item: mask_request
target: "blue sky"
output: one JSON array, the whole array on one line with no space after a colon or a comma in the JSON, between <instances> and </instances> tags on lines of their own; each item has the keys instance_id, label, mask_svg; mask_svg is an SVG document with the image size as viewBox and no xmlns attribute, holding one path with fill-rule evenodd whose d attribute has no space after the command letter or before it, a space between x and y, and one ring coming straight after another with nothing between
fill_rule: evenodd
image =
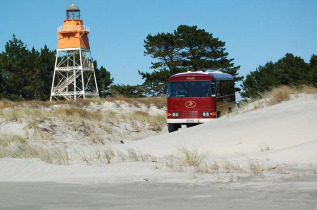
<instances>
[{"instance_id":1,"label":"blue sky","mask_svg":"<svg viewBox=\"0 0 317 210\"><path fill-rule=\"evenodd\" d=\"M98 62L98 66L104 65L114 78L116 84L141 84L142 80L137 70L148 71L152 60L149 56L144 56L144 39L149 33L154 34L161 32L171 32L181 24L195 25L212 33L221 40L226 42L226 48L230 58L235 58L234 64L241 66L239 73L243 76L269 61L275 62L289 52L301 57L308 62L312 54L317 54L317 1L312 0L195 0L89 0L66 1L62 0L14 0L8 1L0 0L0 17L2 24L0 32L0 51L4 50L5 44L14 34L31 48L41 49L46 43L50 49L56 49L57 43L57 37L56 28L64 23L66 9L73 1L81 10L81 17L86 25L91 27L90 43L92 55Z\"/></svg>"}]
</instances>

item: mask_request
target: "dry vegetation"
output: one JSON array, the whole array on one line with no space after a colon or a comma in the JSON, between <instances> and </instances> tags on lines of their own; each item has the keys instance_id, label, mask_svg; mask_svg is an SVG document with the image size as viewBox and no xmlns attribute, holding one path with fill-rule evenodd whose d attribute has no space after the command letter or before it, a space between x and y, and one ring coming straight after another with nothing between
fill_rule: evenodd
<instances>
[{"instance_id":1,"label":"dry vegetation","mask_svg":"<svg viewBox=\"0 0 317 210\"><path fill-rule=\"evenodd\" d=\"M166 98L149 98L133 99L120 96L115 98L105 99L78 100L73 102L65 101L44 102L40 101L28 101L14 102L6 100L0 100L0 158L38 158L48 163L59 164L69 164L73 161L69 156L67 152L67 147L72 147L79 144L81 147L92 144L97 144L106 145L108 141L133 140L137 138L142 138L143 133L149 133L146 135L153 135L160 132L163 132L166 124L165 119L165 114ZM118 154L114 155L114 152L109 149L105 149L98 154L81 154L81 160L87 163L91 163L94 160L103 158L104 162L109 164L115 156L122 160L134 158L132 150L130 155ZM154 107L162 112L148 113ZM5 129L17 126L19 127L10 131ZM111 108L113 104L115 109ZM129 107L128 111L125 107ZM134 157L139 157L139 154Z\"/></svg>"},{"instance_id":2,"label":"dry vegetation","mask_svg":"<svg viewBox=\"0 0 317 210\"><path fill-rule=\"evenodd\" d=\"M181 147L177 154L166 155L162 157L158 157L150 154L146 154L134 149L130 148L125 151L115 151L111 148L99 149L93 152L85 153L83 152L79 155L82 161L89 165L96 165L109 164L121 162L149 162L154 164L154 169L163 169L165 168L174 170L178 172L183 172L193 174L213 174L218 176L229 175L231 181L238 178L240 176L255 176L262 175L266 171L274 171L281 174L288 174L279 165L272 167L266 167L258 162L251 160L247 161L242 165L235 162L234 161L220 160L215 161L210 159L208 154L199 152L195 148L189 149Z\"/></svg>"},{"instance_id":3,"label":"dry vegetation","mask_svg":"<svg viewBox=\"0 0 317 210\"><path fill-rule=\"evenodd\" d=\"M138 98L129 98L119 95L117 96L112 98L90 99L78 99L75 101L54 101L50 102L46 101L22 101L16 102L3 99L0 102L0 109L7 108L23 107L36 108L50 107L58 105L69 105L72 107L77 107L77 108L89 106L92 103L96 103L101 104L106 101L109 102L113 102L118 103L125 102L129 104L133 105L137 107L143 104L149 107L153 105L159 108L163 108L166 107L166 102L167 98L165 97L160 97Z\"/></svg>"},{"instance_id":4,"label":"dry vegetation","mask_svg":"<svg viewBox=\"0 0 317 210\"><path fill-rule=\"evenodd\" d=\"M316 88L309 86L293 87L285 86L281 86L279 87L273 88L273 89L263 94L262 97L255 99L251 101L245 102L240 103L240 105L242 112L255 110L269 106L281 103L281 102L290 100L291 98L298 97L302 94L317 94L317 88Z\"/></svg>"},{"instance_id":5,"label":"dry vegetation","mask_svg":"<svg viewBox=\"0 0 317 210\"><path fill-rule=\"evenodd\" d=\"M54 164L63 165L67 165L70 163L70 159L68 153L66 149L56 148L49 148L41 146L37 146L29 144L23 137L15 135L4 135L0 137L0 158L37 158L47 163Z\"/></svg>"},{"instance_id":6,"label":"dry vegetation","mask_svg":"<svg viewBox=\"0 0 317 210\"><path fill-rule=\"evenodd\" d=\"M164 131L166 123L165 120L164 108L166 105L166 98L145 98L135 99L119 96L115 98L105 99L78 100L73 102L63 101L46 102L36 101L31 101L15 102L4 100L0 100L0 122L2 125L15 122L28 124L24 128L27 139L36 140L53 140L60 130L64 130L63 132L73 131L82 136L90 139L90 142L106 144L106 140L122 140L136 134L133 133L151 132L158 133ZM149 113L152 107L155 107L162 112ZM114 103L115 109L106 107Z\"/></svg>"}]
</instances>

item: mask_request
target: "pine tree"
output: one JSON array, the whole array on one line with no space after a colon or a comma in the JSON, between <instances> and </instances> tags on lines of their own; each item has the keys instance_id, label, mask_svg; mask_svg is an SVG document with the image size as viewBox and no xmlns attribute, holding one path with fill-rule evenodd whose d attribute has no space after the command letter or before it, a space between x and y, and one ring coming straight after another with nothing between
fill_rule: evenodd
<instances>
[{"instance_id":1,"label":"pine tree","mask_svg":"<svg viewBox=\"0 0 317 210\"><path fill-rule=\"evenodd\" d=\"M181 25L172 33L159 33L155 35L149 34L144 41L145 45L145 55L149 55L157 61L153 62L151 67L154 71L150 73L146 72L138 72L145 80L144 84L147 94L154 95L158 95L166 92L166 87L169 77L174 74L182 72L190 71L219 70L233 75L236 81L240 81L244 77L239 77L237 72L240 66L234 66L233 59L228 59L228 54L225 48L225 42L220 41L218 38L214 38L212 34L202 29L198 29L197 26L191 26Z\"/></svg>"},{"instance_id":2,"label":"pine tree","mask_svg":"<svg viewBox=\"0 0 317 210\"><path fill-rule=\"evenodd\" d=\"M17 39L15 35L13 35L13 38L6 43L4 52L2 52L1 68L2 84L2 91L1 96L9 99L16 100L20 100L24 97L23 88L25 85L25 72L26 74L25 64L29 56L29 52L26 46L22 41Z\"/></svg>"},{"instance_id":3,"label":"pine tree","mask_svg":"<svg viewBox=\"0 0 317 210\"><path fill-rule=\"evenodd\" d=\"M296 86L304 84L307 84L308 78L309 69L308 66L302 58L295 56L291 53L287 53L284 58L281 59L276 62L275 66L276 70L275 69L277 80L279 81L279 85L289 85Z\"/></svg>"}]
</instances>

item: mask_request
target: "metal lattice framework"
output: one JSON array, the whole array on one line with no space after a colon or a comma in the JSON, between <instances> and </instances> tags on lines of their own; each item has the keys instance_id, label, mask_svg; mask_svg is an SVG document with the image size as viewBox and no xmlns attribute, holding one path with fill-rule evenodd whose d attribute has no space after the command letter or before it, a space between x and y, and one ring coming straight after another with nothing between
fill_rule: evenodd
<instances>
[{"instance_id":1,"label":"metal lattice framework","mask_svg":"<svg viewBox=\"0 0 317 210\"><path fill-rule=\"evenodd\" d=\"M57 49L55 65L52 84L50 102L53 99L60 100L58 99L75 100L78 98L95 97L99 97L97 83L94 68L93 61L91 57L91 53L89 49L75 48L67 48L65 49Z\"/></svg>"}]
</instances>

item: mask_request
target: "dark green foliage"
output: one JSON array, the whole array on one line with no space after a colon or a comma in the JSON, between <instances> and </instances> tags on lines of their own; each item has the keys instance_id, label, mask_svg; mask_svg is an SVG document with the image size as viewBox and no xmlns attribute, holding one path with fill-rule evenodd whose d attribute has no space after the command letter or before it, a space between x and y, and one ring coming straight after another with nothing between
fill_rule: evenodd
<instances>
[{"instance_id":1,"label":"dark green foliage","mask_svg":"<svg viewBox=\"0 0 317 210\"><path fill-rule=\"evenodd\" d=\"M317 78L317 58L314 54L311 59L310 64L305 63L305 62L302 58L292 55L294 54L287 53L283 58L279 60L275 63L271 62L266 63L264 66L259 66L255 71L248 74L243 82L242 89L244 91L240 94L244 97L250 98L254 98L260 96L264 92L278 86L285 85L289 86L312 85L317 86L316 80Z\"/></svg>"},{"instance_id":2,"label":"dark green foliage","mask_svg":"<svg viewBox=\"0 0 317 210\"><path fill-rule=\"evenodd\" d=\"M14 34L12 40L6 43L5 48L5 52L1 53L0 67L1 85L1 91L0 96L13 100L20 100L24 98L29 98L30 93L32 92L34 88L30 83L34 78L34 72L36 72L36 65L32 67L32 63L37 61L35 57L38 56L38 52L33 49L30 52L22 41L17 39Z\"/></svg>"},{"instance_id":3,"label":"dark green foliage","mask_svg":"<svg viewBox=\"0 0 317 210\"><path fill-rule=\"evenodd\" d=\"M105 97L109 95L110 95L109 86L113 83L114 79L112 78L111 77L111 73L108 71L107 71L105 67L101 66L100 69L98 68L97 63L98 62L94 61L94 65L96 77L99 92L99 96L101 97Z\"/></svg>"},{"instance_id":4,"label":"dark green foliage","mask_svg":"<svg viewBox=\"0 0 317 210\"><path fill-rule=\"evenodd\" d=\"M237 72L240 66L235 67L232 59L227 58L228 54L225 50L225 42L220 41L218 38L214 38L212 34L203 29L199 29L195 26L180 25L173 33L159 33L155 35L149 34L144 41L145 45L145 55L149 55L158 62L152 62L151 69L155 69L153 73L139 72L139 73L145 81L143 85L146 86L147 94L154 95L158 95L165 92L168 79L171 75L178 73L189 71L202 71L210 69L215 70L220 70L224 72L232 74L235 78L236 81L240 81L244 77L239 77Z\"/></svg>"},{"instance_id":5,"label":"dark green foliage","mask_svg":"<svg viewBox=\"0 0 317 210\"><path fill-rule=\"evenodd\" d=\"M275 71L278 82L279 80L279 85L289 85L296 86L304 84L307 84L308 66L302 58L292 55L294 54L287 53L284 58L283 58L279 60L275 63Z\"/></svg>"},{"instance_id":6,"label":"dark green foliage","mask_svg":"<svg viewBox=\"0 0 317 210\"><path fill-rule=\"evenodd\" d=\"M123 85L113 85L110 87L110 91L112 95L120 95L131 98L136 98L145 97L144 93L144 89L143 86L138 85L132 86L134 85L125 85L121 84Z\"/></svg>"},{"instance_id":7,"label":"dark green foliage","mask_svg":"<svg viewBox=\"0 0 317 210\"><path fill-rule=\"evenodd\" d=\"M310 60L310 62L309 66L310 70L308 76L308 80L313 86L317 87L317 55L313 55Z\"/></svg>"},{"instance_id":8,"label":"dark green foliage","mask_svg":"<svg viewBox=\"0 0 317 210\"><path fill-rule=\"evenodd\" d=\"M50 50L45 44L44 48L41 49L39 61L40 65L39 67L39 71L37 73L37 77L38 75L39 79L36 85L37 89L40 91L40 95L37 98L41 100L47 100L50 95L52 78L54 69L55 57L55 51Z\"/></svg>"},{"instance_id":9,"label":"dark green foliage","mask_svg":"<svg viewBox=\"0 0 317 210\"><path fill-rule=\"evenodd\" d=\"M50 95L52 79L55 61L55 51L50 51L46 45L39 51L34 49L28 50L26 45L13 34L13 38L6 43L4 52L0 53L0 98L6 98L12 100L48 100ZM108 87L114 81L109 72L102 66L99 70L96 65L96 75L100 93L102 97L108 92Z\"/></svg>"}]
</instances>

